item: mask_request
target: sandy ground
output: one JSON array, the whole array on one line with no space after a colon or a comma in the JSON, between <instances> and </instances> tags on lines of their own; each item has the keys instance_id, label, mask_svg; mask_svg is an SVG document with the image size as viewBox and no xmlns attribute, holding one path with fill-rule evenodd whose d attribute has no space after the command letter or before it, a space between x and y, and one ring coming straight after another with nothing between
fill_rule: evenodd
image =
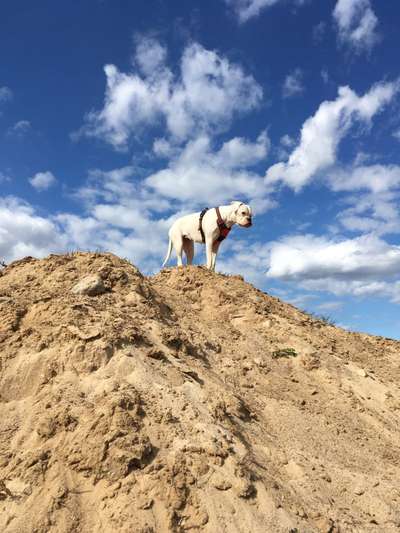
<instances>
[{"instance_id":1,"label":"sandy ground","mask_svg":"<svg viewBox=\"0 0 400 533\"><path fill-rule=\"evenodd\" d=\"M130 263L110 254L78 253L37 260L27 258L0 270L0 531L5 533L130 532L147 533L193 531L220 533L396 532L400 530L400 404L399 371L400 343L381 337L350 333L319 321L245 283L241 277L211 273L200 267L166 269L147 279Z\"/></svg>"}]
</instances>

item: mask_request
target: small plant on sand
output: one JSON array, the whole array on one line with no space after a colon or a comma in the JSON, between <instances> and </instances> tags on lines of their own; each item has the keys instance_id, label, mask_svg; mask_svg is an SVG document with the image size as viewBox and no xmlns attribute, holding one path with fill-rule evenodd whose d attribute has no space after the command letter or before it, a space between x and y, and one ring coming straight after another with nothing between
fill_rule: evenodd
<instances>
[{"instance_id":1,"label":"small plant on sand","mask_svg":"<svg viewBox=\"0 0 400 533\"><path fill-rule=\"evenodd\" d=\"M308 312L304 311L307 315L317 323L320 325L332 326L336 326L336 322L331 316L327 315L320 314L312 312Z\"/></svg>"},{"instance_id":2,"label":"small plant on sand","mask_svg":"<svg viewBox=\"0 0 400 533\"><path fill-rule=\"evenodd\" d=\"M295 357L298 355L294 348L284 348L283 349L279 349L274 351L272 354L272 358L276 359L278 358L287 357L285 358L291 357Z\"/></svg>"},{"instance_id":3,"label":"small plant on sand","mask_svg":"<svg viewBox=\"0 0 400 533\"><path fill-rule=\"evenodd\" d=\"M317 320L325 324L326 325L335 326L336 324L336 322L331 316L327 315L319 315L318 317L317 315Z\"/></svg>"}]
</instances>

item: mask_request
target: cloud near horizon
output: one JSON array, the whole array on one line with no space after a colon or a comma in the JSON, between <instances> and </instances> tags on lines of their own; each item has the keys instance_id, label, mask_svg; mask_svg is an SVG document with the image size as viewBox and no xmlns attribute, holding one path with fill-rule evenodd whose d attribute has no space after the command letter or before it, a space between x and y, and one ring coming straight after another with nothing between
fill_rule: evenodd
<instances>
[{"instance_id":1,"label":"cloud near horizon","mask_svg":"<svg viewBox=\"0 0 400 533\"><path fill-rule=\"evenodd\" d=\"M270 258L267 277L300 283L303 288L310 290L328 291L337 294L352 294L356 296L369 295L390 295L392 301L400 304L400 246L391 245L372 234L367 234L351 239L331 239L308 234L309 235L288 236L270 245Z\"/></svg>"}]
</instances>

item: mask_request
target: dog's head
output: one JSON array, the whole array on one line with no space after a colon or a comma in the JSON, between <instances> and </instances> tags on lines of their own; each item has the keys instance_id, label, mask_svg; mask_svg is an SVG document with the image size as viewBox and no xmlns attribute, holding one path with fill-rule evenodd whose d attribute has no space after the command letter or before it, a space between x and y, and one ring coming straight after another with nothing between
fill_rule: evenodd
<instances>
[{"instance_id":1,"label":"dog's head","mask_svg":"<svg viewBox=\"0 0 400 533\"><path fill-rule=\"evenodd\" d=\"M233 201L232 204L234 211L233 216L234 214L235 223L243 227L248 227L252 226L252 211L250 206L238 201Z\"/></svg>"}]
</instances>

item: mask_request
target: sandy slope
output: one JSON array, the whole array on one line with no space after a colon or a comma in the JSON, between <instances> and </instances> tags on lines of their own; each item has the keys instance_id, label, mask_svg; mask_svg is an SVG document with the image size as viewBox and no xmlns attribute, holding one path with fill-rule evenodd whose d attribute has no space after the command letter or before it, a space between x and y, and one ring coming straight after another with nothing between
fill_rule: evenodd
<instances>
[{"instance_id":1,"label":"sandy slope","mask_svg":"<svg viewBox=\"0 0 400 533\"><path fill-rule=\"evenodd\" d=\"M5 533L46 532L158 532L196 530L208 532L392 532L400 530L399 342L379 337L350 333L322 323L245 283L241 278L210 273L199 267L165 270L153 278L144 278L134 266L110 254L76 254L38 260L26 259L12 264L0 274L0 531ZM275 351L293 347L296 357L272 357ZM77 283L92 275L88 296Z\"/></svg>"}]
</instances>

